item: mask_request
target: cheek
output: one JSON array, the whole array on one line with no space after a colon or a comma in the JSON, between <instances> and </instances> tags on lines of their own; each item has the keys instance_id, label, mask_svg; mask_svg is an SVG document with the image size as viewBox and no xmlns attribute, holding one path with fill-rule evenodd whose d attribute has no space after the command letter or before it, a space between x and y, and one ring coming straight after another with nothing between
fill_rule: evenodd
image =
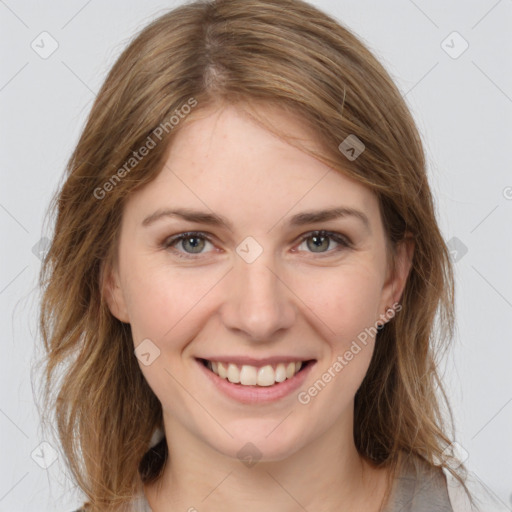
<instances>
[{"instance_id":1,"label":"cheek","mask_svg":"<svg viewBox=\"0 0 512 512\"><path fill-rule=\"evenodd\" d=\"M334 344L342 347L366 328L374 325L379 316L378 311L382 286L381 277L377 270L370 264L359 263L352 265L341 266L335 269L324 269L314 275L304 276L296 278L297 294L307 307L304 311L308 309L314 313L313 319L316 318L316 327Z\"/></svg>"},{"instance_id":2,"label":"cheek","mask_svg":"<svg viewBox=\"0 0 512 512\"><path fill-rule=\"evenodd\" d=\"M298 397L299 402L306 405L310 416L322 418L328 422L334 422L351 403L367 372L373 354L375 330L381 287L380 275L372 265L361 265L339 268L325 279L319 280L314 293L310 291L309 299L304 301L314 313L315 329L328 343L328 351L325 358L317 369L316 379L310 387L303 389Z\"/></svg>"},{"instance_id":3,"label":"cheek","mask_svg":"<svg viewBox=\"0 0 512 512\"><path fill-rule=\"evenodd\" d=\"M124 284L125 296L134 340L136 344L144 338L154 339L156 343L171 338L175 338L180 331L184 335L183 329L188 329L197 323L195 318L200 311L200 304L211 288L218 282L222 275L206 270L202 274L195 269L176 270L165 264L153 265L143 258L131 260L126 267L130 269Z\"/></svg>"}]
</instances>

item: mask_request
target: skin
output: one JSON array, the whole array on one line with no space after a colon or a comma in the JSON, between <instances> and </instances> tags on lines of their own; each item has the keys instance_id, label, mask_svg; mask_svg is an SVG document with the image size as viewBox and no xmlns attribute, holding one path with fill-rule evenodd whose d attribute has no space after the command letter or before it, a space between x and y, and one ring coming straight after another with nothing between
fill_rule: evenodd
<instances>
[{"instance_id":1,"label":"skin","mask_svg":"<svg viewBox=\"0 0 512 512\"><path fill-rule=\"evenodd\" d=\"M114 316L131 325L135 348L148 337L161 353L148 367L139 361L142 373L162 404L165 430L170 456L163 475L156 484L145 486L145 493L154 512L195 510L201 511L302 511L378 511L384 495L386 470L375 468L358 455L353 440L353 398L368 369L375 341L370 335L367 345L306 405L299 403L296 392L271 404L245 405L224 396L204 377L194 358L215 355L245 355L260 358L276 355L297 355L297 359L318 360L301 389L306 391L349 347L358 334L382 319L387 307L399 301L410 267L413 249L409 243L397 248L397 273L391 274L385 251L386 240L376 197L369 189L330 168L254 123L240 107L225 106L207 111L183 125L173 141L164 167L156 179L130 197L123 212L117 262L109 271L104 293ZM348 217L290 228L287 219L299 212L347 205L362 211L369 218L369 230L356 217ZM232 223L232 229L165 217L143 228L142 220L161 208L189 208L222 215ZM269 107L260 107L258 112L289 133L320 150L320 143L297 117ZM211 235L212 241L194 240L202 252L194 253L194 245L182 241L167 249L160 244L171 236L189 231L200 231ZM316 250L311 236L303 240L301 236L322 228L348 237L353 245L347 248L329 238ZM264 249L261 255L250 265L236 253L237 246L249 235ZM236 453L249 441L261 452L261 459L251 468L241 463Z\"/></svg>"}]
</instances>

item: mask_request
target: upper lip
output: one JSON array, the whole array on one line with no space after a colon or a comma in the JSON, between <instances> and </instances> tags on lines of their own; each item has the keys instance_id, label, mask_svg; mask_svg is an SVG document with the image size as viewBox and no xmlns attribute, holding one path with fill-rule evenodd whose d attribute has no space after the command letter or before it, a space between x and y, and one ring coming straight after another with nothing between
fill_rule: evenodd
<instances>
[{"instance_id":1,"label":"upper lip","mask_svg":"<svg viewBox=\"0 0 512 512\"><path fill-rule=\"evenodd\" d=\"M257 366L257 367L282 363L287 363L300 361L304 362L312 360L314 358L305 358L298 356L274 356L260 359L251 357L243 356L211 356L199 358L200 359L204 359L210 361L226 363L231 363L242 366L243 365Z\"/></svg>"}]
</instances>

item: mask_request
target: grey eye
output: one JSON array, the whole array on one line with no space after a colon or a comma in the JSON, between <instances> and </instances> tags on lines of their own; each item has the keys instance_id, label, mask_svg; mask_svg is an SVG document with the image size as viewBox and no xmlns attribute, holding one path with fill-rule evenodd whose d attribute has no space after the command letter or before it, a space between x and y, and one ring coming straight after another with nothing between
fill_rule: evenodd
<instances>
[{"instance_id":1,"label":"grey eye","mask_svg":"<svg viewBox=\"0 0 512 512\"><path fill-rule=\"evenodd\" d=\"M182 248L187 252L196 253L200 253L203 249L205 245L206 241L202 237L193 235L195 236L189 236L185 237L180 240ZM187 245L191 250L188 250Z\"/></svg>"},{"instance_id":2,"label":"grey eye","mask_svg":"<svg viewBox=\"0 0 512 512\"><path fill-rule=\"evenodd\" d=\"M324 252L324 250L328 249L330 244L330 237L326 235L313 235L307 238L307 242L308 248L312 250L312 252ZM309 241L313 241L310 245Z\"/></svg>"}]
</instances>

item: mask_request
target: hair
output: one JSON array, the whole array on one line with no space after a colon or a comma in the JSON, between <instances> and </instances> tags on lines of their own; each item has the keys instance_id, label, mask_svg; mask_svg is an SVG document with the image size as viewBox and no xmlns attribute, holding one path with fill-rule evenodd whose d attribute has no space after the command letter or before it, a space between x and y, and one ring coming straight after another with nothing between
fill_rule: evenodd
<instances>
[{"instance_id":1,"label":"hair","mask_svg":"<svg viewBox=\"0 0 512 512\"><path fill-rule=\"evenodd\" d=\"M142 483L157 481L169 456L165 438L150 448L153 434L163 427L161 404L144 378L135 356L130 326L113 317L105 300L103 286L107 269L114 265L123 206L130 195L158 176L175 134L200 112L213 106L234 105L253 110L254 118L292 144L296 144L286 133L277 132L263 116L257 116L257 105L269 105L298 116L317 135L322 151L298 146L335 170L369 188L378 198L392 266L397 246L410 236L415 243L412 264L401 299L402 311L379 330L370 367L355 397L354 438L358 453L377 467L390 467L395 476L402 456L418 457L432 466L447 468L472 498L464 482L465 464L455 469L444 454L453 437L453 415L438 371L439 357L447 350L454 332L454 279L450 256L438 226L427 176L423 145L408 107L390 76L365 45L342 24L302 0L199 0L168 11L146 26L125 49L111 69L93 105L80 138L68 162L64 184L53 196L49 211L55 218L55 232L38 277L42 294L39 325L44 346L44 424L54 422L71 473L89 500L90 510L118 510L132 499ZM338 147L351 134L364 143L364 151L355 159L348 159Z\"/></svg>"}]
</instances>

